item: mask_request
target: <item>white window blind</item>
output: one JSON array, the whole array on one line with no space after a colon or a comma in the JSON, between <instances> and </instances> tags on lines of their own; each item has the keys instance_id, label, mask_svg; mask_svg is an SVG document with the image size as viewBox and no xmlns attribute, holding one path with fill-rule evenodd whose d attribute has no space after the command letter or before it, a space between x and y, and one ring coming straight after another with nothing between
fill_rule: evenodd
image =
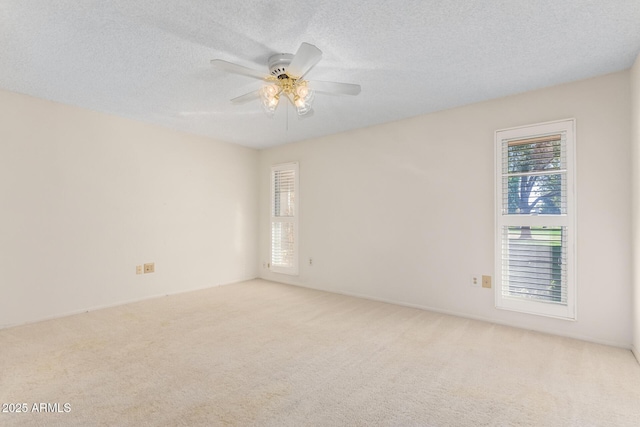
<instances>
[{"instance_id":1,"label":"white window blind","mask_svg":"<svg viewBox=\"0 0 640 427\"><path fill-rule=\"evenodd\" d=\"M271 180L271 270L275 272L294 275L298 273L298 163L290 163L272 166Z\"/></svg>"},{"instance_id":2,"label":"white window blind","mask_svg":"<svg viewBox=\"0 0 640 427\"><path fill-rule=\"evenodd\" d=\"M543 227L504 226L502 230L502 287L501 292L503 297L512 297L567 305L567 227ZM532 237L523 238L525 234Z\"/></svg>"},{"instance_id":3,"label":"white window blind","mask_svg":"<svg viewBox=\"0 0 640 427\"><path fill-rule=\"evenodd\" d=\"M575 239L574 166L574 119L499 131L496 134L496 307L569 319L575 319L574 243Z\"/></svg>"}]
</instances>

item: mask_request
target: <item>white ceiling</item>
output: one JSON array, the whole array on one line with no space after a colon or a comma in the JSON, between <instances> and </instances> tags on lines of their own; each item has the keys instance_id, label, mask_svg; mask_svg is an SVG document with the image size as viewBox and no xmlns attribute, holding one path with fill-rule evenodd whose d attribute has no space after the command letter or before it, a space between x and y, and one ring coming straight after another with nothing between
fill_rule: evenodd
<instances>
[{"instance_id":1,"label":"white ceiling","mask_svg":"<svg viewBox=\"0 0 640 427\"><path fill-rule=\"evenodd\" d=\"M0 0L0 88L163 126L255 148L263 148L387 122L493 98L622 70L630 67L640 49L640 0L370 0L262 1L240 0ZM274 53L294 53L303 41L321 48L324 57L306 78L361 84L362 92L357 97L316 94L313 116L299 121L293 110L280 107L274 118L267 118L257 101L234 106L228 100L260 87L260 81L214 69L209 59L217 58L266 71L267 58Z\"/></svg>"}]
</instances>

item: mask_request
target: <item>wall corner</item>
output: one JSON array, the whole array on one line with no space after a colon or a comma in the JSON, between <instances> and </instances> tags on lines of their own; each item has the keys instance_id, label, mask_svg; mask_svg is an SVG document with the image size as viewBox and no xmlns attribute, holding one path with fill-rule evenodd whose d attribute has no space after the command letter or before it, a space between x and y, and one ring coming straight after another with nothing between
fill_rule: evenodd
<instances>
[{"instance_id":1,"label":"wall corner","mask_svg":"<svg viewBox=\"0 0 640 427\"><path fill-rule=\"evenodd\" d=\"M632 178L632 192L631 196L632 204L632 321L632 351L636 358L640 362L640 354L638 350L640 347L640 54L638 54L630 71L631 103L631 126Z\"/></svg>"}]
</instances>

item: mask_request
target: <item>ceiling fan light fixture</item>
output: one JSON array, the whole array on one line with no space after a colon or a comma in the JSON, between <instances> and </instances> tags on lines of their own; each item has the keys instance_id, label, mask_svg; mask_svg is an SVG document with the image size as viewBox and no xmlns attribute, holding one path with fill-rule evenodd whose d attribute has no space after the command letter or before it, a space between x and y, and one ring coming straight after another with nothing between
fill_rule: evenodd
<instances>
[{"instance_id":1,"label":"ceiling fan light fixture","mask_svg":"<svg viewBox=\"0 0 640 427\"><path fill-rule=\"evenodd\" d=\"M278 86L274 84L270 84L263 87L260 91L260 96L264 110L269 116L273 116L277 107L279 103L280 94L281 90Z\"/></svg>"},{"instance_id":2,"label":"ceiling fan light fixture","mask_svg":"<svg viewBox=\"0 0 640 427\"><path fill-rule=\"evenodd\" d=\"M311 110L311 102L308 102L308 100L300 97L296 95L295 97L294 95L294 104L296 108L297 114L300 116L304 116L308 114Z\"/></svg>"},{"instance_id":3,"label":"ceiling fan light fixture","mask_svg":"<svg viewBox=\"0 0 640 427\"><path fill-rule=\"evenodd\" d=\"M304 117L302 116L307 116L312 109L309 107L305 107L307 106L301 108L297 108L297 112L298 116Z\"/></svg>"},{"instance_id":4,"label":"ceiling fan light fixture","mask_svg":"<svg viewBox=\"0 0 640 427\"><path fill-rule=\"evenodd\" d=\"M295 55L289 54L275 54L268 58L269 75L265 75L259 71L218 59L211 60L212 65L225 71L256 78L265 82L265 86L260 89L232 99L233 103L242 103L255 97L257 93L265 112L272 117L279 104L279 100L283 96L294 106L299 117L310 117L313 113L312 105L315 92L309 88L309 84L313 87L318 84L317 90L321 92L337 94L357 95L360 91L360 86L355 84L331 82L309 82L303 78L316 65L322 56L322 52L316 47L308 43L302 43Z\"/></svg>"},{"instance_id":5,"label":"ceiling fan light fixture","mask_svg":"<svg viewBox=\"0 0 640 427\"><path fill-rule=\"evenodd\" d=\"M298 80L295 84L295 88L293 92L293 100L299 116L307 115L311 110L313 100L314 96L314 92L307 86L307 82L302 80Z\"/></svg>"},{"instance_id":6,"label":"ceiling fan light fixture","mask_svg":"<svg viewBox=\"0 0 640 427\"><path fill-rule=\"evenodd\" d=\"M280 92L280 88L275 84L271 84L264 86L262 90L263 90L265 96L270 97L275 97Z\"/></svg>"},{"instance_id":7,"label":"ceiling fan light fixture","mask_svg":"<svg viewBox=\"0 0 640 427\"><path fill-rule=\"evenodd\" d=\"M267 116L271 117L275 116L274 115L279 101L275 100L270 103L266 102L262 102L263 109Z\"/></svg>"},{"instance_id":8,"label":"ceiling fan light fixture","mask_svg":"<svg viewBox=\"0 0 640 427\"><path fill-rule=\"evenodd\" d=\"M297 114L299 119L304 119L312 116L314 112L314 111L310 106L309 108L299 109L297 109Z\"/></svg>"},{"instance_id":9,"label":"ceiling fan light fixture","mask_svg":"<svg viewBox=\"0 0 640 427\"><path fill-rule=\"evenodd\" d=\"M308 95L309 97L310 91L306 85L307 84L299 84L296 89L296 94L301 98L307 98Z\"/></svg>"}]
</instances>

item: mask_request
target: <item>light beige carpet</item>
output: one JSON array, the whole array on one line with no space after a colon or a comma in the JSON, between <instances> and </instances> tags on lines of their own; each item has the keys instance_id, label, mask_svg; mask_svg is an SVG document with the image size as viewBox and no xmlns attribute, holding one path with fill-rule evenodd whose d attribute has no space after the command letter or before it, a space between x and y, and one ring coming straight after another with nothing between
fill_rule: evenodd
<instances>
[{"instance_id":1,"label":"light beige carpet","mask_svg":"<svg viewBox=\"0 0 640 427\"><path fill-rule=\"evenodd\" d=\"M257 280L141 302L0 331L0 404L27 404L27 413L0 412L1 426L196 426L245 425L270 426L640 426L640 368L630 351L408 308ZM33 412L35 408L55 412Z\"/></svg>"}]
</instances>

